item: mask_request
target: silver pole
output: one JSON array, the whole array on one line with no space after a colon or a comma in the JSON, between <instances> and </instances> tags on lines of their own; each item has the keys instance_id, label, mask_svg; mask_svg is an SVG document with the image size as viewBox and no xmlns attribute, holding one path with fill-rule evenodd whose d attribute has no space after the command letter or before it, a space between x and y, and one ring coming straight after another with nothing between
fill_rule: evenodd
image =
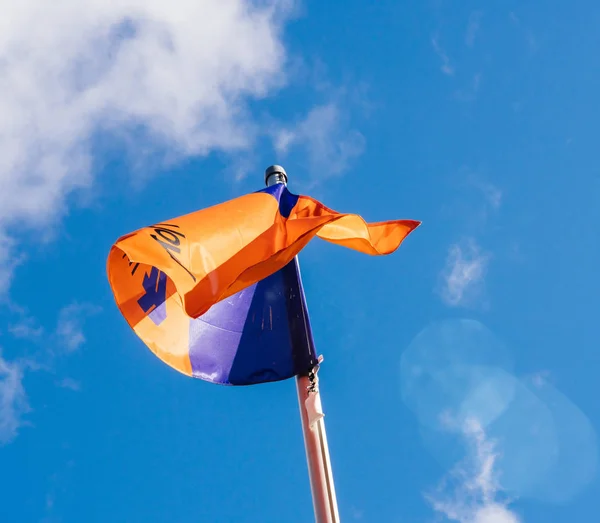
<instances>
[{"instance_id":1,"label":"silver pole","mask_svg":"<svg viewBox=\"0 0 600 523\"><path fill-rule=\"evenodd\" d=\"M296 376L296 383L303 434L316 523L340 523L329 452L317 376L318 365L306 376ZM279 183L287 184L288 177L283 167L276 165L268 167L265 173L265 184L269 186Z\"/></svg>"}]
</instances>

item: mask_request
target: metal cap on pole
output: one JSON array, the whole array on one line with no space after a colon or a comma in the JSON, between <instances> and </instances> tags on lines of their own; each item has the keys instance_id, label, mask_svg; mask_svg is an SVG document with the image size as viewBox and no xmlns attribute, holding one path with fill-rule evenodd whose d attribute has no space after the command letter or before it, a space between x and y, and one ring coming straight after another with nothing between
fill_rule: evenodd
<instances>
[{"instance_id":1,"label":"metal cap on pole","mask_svg":"<svg viewBox=\"0 0 600 523\"><path fill-rule=\"evenodd\" d=\"M265 174L265 182L266 186L270 186L279 183L287 184L288 179L287 174L284 168L279 165L271 165L266 169Z\"/></svg>"},{"instance_id":2,"label":"metal cap on pole","mask_svg":"<svg viewBox=\"0 0 600 523\"><path fill-rule=\"evenodd\" d=\"M310 482L316 523L339 523L339 516L325 427L317 375L318 364L306 374L296 376L296 383ZM265 186L271 186L279 183L287 185L288 177L284 168L278 165L272 165L265 170Z\"/></svg>"}]
</instances>

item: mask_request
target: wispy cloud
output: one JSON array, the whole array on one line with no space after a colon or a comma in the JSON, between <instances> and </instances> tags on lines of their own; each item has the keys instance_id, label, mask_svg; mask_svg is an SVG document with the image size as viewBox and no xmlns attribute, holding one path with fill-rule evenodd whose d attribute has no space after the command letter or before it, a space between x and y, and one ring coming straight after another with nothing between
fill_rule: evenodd
<instances>
[{"instance_id":1,"label":"wispy cloud","mask_svg":"<svg viewBox=\"0 0 600 523\"><path fill-rule=\"evenodd\" d=\"M23 422L23 415L28 412L29 408L24 388L22 383L23 373L22 367L17 363L12 363L7 361L0 356L0 445L6 444L10 442L16 437Z\"/></svg>"},{"instance_id":2,"label":"wispy cloud","mask_svg":"<svg viewBox=\"0 0 600 523\"><path fill-rule=\"evenodd\" d=\"M447 216L458 221L463 239L459 241L453 240L448 249L444 266L441 271L436 289L444 302L451 307L466 306L488 307L485 297L485 277L493 254L480 248L480 240L485 234L491 219L496 216L502 205L503 191L479 173L463 166L459 173L459 197L443 209Z\"/></svg>"},{"instance_id":3,"label":"wispy cloud","mask_svg":"<svg viewBox=\"0 0 600 523\"><path fill-rule=\"evenodd\" d=\"M32 346L38 346L37 357L39 363L48 366L54 357L72 352L78 349L85 343L84 324L88 318L100 312L100 308L90 303L73 302L59 309L54 328L47 330L40 324L37 319L29 315L25 309L17 308L18 320L9 324L8 331L14 338L31 342Z\"/></svg>"},{"instance_id":4,"label":"wispy cloud","mask_svg":"<svg viewBox=\"0 0 600 523\"><path fill-rule=\"evenodd\" d=\"M509 12L509 17L514 26L519 28L522 32L525 39L529 55L531 56L535 54L539 49L539 44L533 32L529 28L524 26L521 20L513 11Z\"/></svg>"},{"instance_id":5,"label":"wispy cloud","mask_svg":"<svg viewBox=\"0 0 600 523\"><path fill-rule=\"evenodd\" d=\"M15 253L15 240L4 232L0 226L0 297L8 290L16 267L24 261L24 256ZM2 171L0 171L0 183L2 180Z\"/></svg>"},{"instance_id":6,"label":"wispy cloud","mask_svg":"<svg viewBox=\"0 0 600 523\"><path fill-rule=\"evenodd\" d=\"M425 495L435 511L445 516L447 520L459 523L522 523L521 519L510 507L510 500L504 496L499 480L499 472L497 468L497 461L498 455L495 442L488 438L479 421L471 418L467 420L460 429L468 445L468 454L466 459L457 465L442 481L434 492Z\"/></svg>"},{"instance_id":7,"label":"wispy cloud","mask_svg":"<svg viewBox=\"0 0 600 523\"><path fill-rule=\"evenodd\" d=\"M73 472L76 466L75 460L70 460L62 464L48 479L48 489L45 500L45 516L38 523L61 523L64 521L57 509L60 505L61 494L68 490L69 485L71 485L74 479Z\"/></svg>"},{"instance_id":8,"label":"wispy cloud","mask_svg":"<svg viewBox=\"0 0 600 523\"><path fill-rule=\"evenodd\" d=\"M44 332L43 327L37 323L35 319L29 316L23 315L18 322L10 324L8 327L8 331L16 338L32 341L36 341L40 339Z\"/></svg>"},{"instance_id":9,"label":"wispy cloud","mask_svg":"<svg viewBox=\"0 0 600 523\"><path fill-rule=\"evenodd\" d=\"M21 318L15 323L9 325L8 330L16 339L23 340L35 348L30 357L12 363L0 357L0 445L11 442L16 436L23 423L23 416L29 409L23 382L25 371L40 371L53 372L55 362L57 357L69 354L81 348L86 340L83 328L85 320L90 316L99 312L99 308L88 303L79 303L75 302L62 308L59 312L55 328L48 331L20 307L13 307ZM71 378L63 378L55 381L56 386L75 391L81 390L81 383Z\"/></svg>"},{"instance_id":10,"label":"wispy cloud","mask_svg":"<svg viewBox=\"0 0 600 523\"><path fill-rule=\"evenodd\" d=\"M500 207L502 202L503 192L498 187L491 183L485 181L479 180L474 180L473 182L475 186L481 190L485 198L488 205L492 210L497 211Z\"/></svg>"},{"instance_id":11,"label":"wispy cloud","mask_svg":"<svg viewBox=\"0 0 600 523\"><path fill-rule=\"evenodd\" d=\"M85 343L86 339L83 330L83 326L85 319L89 316L99 312L99 308L87 303L73 303L59 310L58 319L55 332L57 339L57 351L69 353L77 350Z\"/></svg>"},{"instance_id":12,"label":"wispy cloud","mask_svg":"<svg viewBox=\"0 0 600 523\"><path fill-rule=\"evenodd\" d=\"M465 44L472 47L480 30L481 22L483 15L482 11L475 11L470 14L466 33L465 38Z\"/></svg>"},{"instance_id":13,"label":"wispy cloud","mask_svg":"<svg viewBox=\"0 0 600 523\"><path fill-rule=\"evenodd\" d=\"M365 139L361 133L351 128L347 119L347 114L341 110L338 102L330 102L312 108L305 117L296 124L290 127L282 127L275 132L273 137L275 149L280 156L284 157L296 149L304 153L307 159L305 164L314 175L338 175L348 168L352 161L363 153L365 146Z\"/></svg>"},{"instance_id":14,"label":"wispy cloud","mask_svg":"<svg viewBox=\"0 0 600 523\"><path fill-rule=\"evenodd\" d=\"M351 518L357 521L362 520L364 515L364 511L353 506L350 509Z\"/></svg>"},{"instance_id":15,"label":"wispy cloud","mask_svg":"<svg viewBox=\"0 0 600 523\"><path fill-rule=\"evenodd\" d=\"M481 294L483 287L485 274L490 257L488 253L483 252L475 240L469 239L463 242L454 244L449 248L445 266L441 275L442 280L441 297L449 306L462 306L472 304Z\"/></svg>"},{"instance_id":16,"label":"wispy cloud","mask_svg":"<svg viewBox=\"0 0 600 523\"><path fill-rule=\"evenodd\" d=\"M496 217L502 206L505 196L505 191L490 180L481 169L473 169L468 166L462 166L453 180L455 187L456 193L448 198L443 211L453 219L459 219L467 229L464 233L470 235L483 233L492 218Z\"/></svg>"},{"instance_id":17,"label":"wispy cloud","mask_svg":"<svg viewBox=\"0 0 600 523\"><path fill-rule=\"evenodd\" d=\"M551 382L553 375L549 370L545 369L546 370L540 370L528 376L527 378L535 388L541 388Z\"/></svg>"},{"instance_id":18,"label":"wispy cloud","mask_svg":"<svg viewBox=\"0 0 600 523\"><path fill-rule=\"evenodd\" d=\"M205 155L215 150L229 152L250 149L261 131L251 113L248 102L262 98L279 89L285 80L286 54L281 38L282 27L293 13L293 2L253 2L241 0L173 0L167 3L157 0L63 1L59 10L54 4L31 0L23 0L17 9L5 9L0 20L0 115L0 289L7 287L18 258L15 254L13 226L43 228L65 213L68 195L90 189L95 179L94 137L102 134L125 145L136 160L143 150L170 160L187 155Z\"/></svg>"},{"instance_id":19,"label":"wispy cloud","mask_svg":"<svg viewBox=\"0 0 600 523\"><path fill-rule=\"evenodd\" d=\"M497 186L477 173L469 173L467 179L467 184L477 191L479 194L477 195L480 200L483 197L482 205L479 206L480 214L478 218L482 224L486 224L489 218L500 210L504 195L503 191Z\"/></svg>"},{"instance_id":20,"label":"wispy cloud","mask_svg":"<svg viewBox=\"0 0 600 523\"><path fill-rule=\"evenodd\" d=\"M520 520L511 508L510 499L525 498L562 505L571 500L597 477L598 445L596 431L588 415L551 384L556 378L550 371L541 369L520 378L513 374L514 364L508 347L483 325L475 320L455 319L434 323L416 335L402 355L400 367L402 399L418 418L425 448L449 468L437 489L427 494L435 509L452 521L463 523L513 523Z\"/></svg>"},{"instance_id":21,"label":"wispy cloud","mask_svg":"<svg viewBox=\"0 0 600 523\"><path fill-rule=\"evenodd\" d=\"M440 46L439 41L437 36L433 36L431 40L432 45L435 52L441 60L442 64L441 69L443 73L450 76L454 75L454 67L451 65L450 60L445 50Z\"/></svg>"},{"instance_id":22,"label":"wispy cloud","mask_svg":"<svg viewBox=\"0 0 600 523\"><path fill-rule=\"evenodd\" d=\"M58 387L74 391L78 391L81 390L81 383L78 381L71 378L64 378L60 380L56 383Z\"/></svg>"},{"instance_id":23,"label":"wispy cloud","mask_svg":"<svg viewBox=\"0 0 600 523\"><path fill-rule=\"evenodd\" d=\"M475 73L472 78L470 85L466 88L456 91L455 96L456 99L463 102L470 102L475 100L479 92L482 81L482 73Z\"/></svg>"}]
</instances>

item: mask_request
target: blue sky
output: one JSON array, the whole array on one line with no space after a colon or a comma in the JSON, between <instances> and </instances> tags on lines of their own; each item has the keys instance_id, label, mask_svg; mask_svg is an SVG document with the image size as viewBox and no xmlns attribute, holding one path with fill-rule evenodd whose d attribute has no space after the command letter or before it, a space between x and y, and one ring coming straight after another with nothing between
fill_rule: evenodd
<instances>
[{"instance_id":1,"label":"blue sky","mask_svg":"<svg viewBox=\"0 0 600 523\"><path fill-rule=\"evenodd\" d=\"M597 462L600 280L598 239L600 175L596 143L600 8L593 3L471 2L289 2L256 6L236 0L192 1L64 2L61 10L33 0L6 8L0 46L0 277L0 519L1 523L198 522L308 523L313 518L294 381L243 388L226 388L183 377L160 362L132 332L115 307L104 271L109 246L123 233L261 188L264 168L277 161L287 167L292 192L310 194L335 210L359 213L370 221L400 218L422 219L423 224L392 256L375 259L315 239L300 258L316 344L325 361L320 374L330 448L342 521L369 522L552 523L593 521L600 507Z\"/></svg>"}]
</instances>

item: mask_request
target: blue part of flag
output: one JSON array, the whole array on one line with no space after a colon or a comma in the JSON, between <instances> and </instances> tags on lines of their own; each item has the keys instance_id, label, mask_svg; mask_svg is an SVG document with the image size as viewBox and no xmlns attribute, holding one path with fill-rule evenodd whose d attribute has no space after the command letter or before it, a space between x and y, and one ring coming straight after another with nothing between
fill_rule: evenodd
<instances>
[{"instance_id":1,"label":"blue part of flag","mask_svg":"<svg viewBox=\"0 0 600 523\"><path fill-rule=\"evenodd\" d=\"M190 319L189 344L193 376L215 383L234 385L247 385L284 380L309 371L317 361L306 303L296 258L281 270L236 294L212 306L208 312L196 319Z\"/></svg>"}]
</instances>

